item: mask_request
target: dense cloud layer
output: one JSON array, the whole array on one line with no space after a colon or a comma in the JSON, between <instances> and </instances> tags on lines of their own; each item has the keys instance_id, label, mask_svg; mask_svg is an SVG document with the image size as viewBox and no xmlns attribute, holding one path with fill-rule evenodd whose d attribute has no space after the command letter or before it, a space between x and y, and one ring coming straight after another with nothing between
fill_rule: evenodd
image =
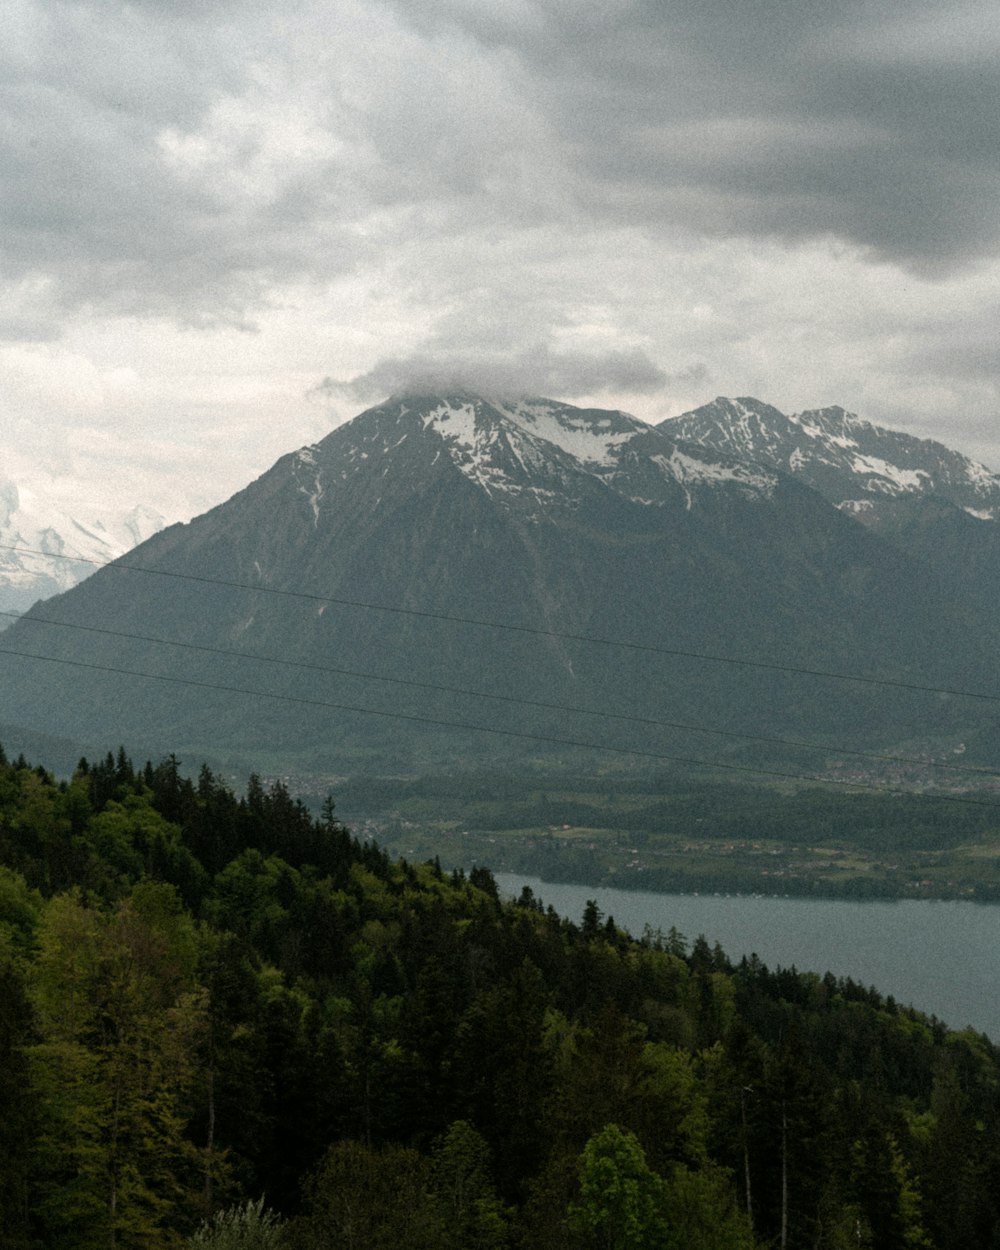
<instances>
[{"instance_id":1,"label":"dense cloud layer","mask_svg":"<svg viewBox=\"0 0 1000 1250\"><path fill-rule=\"evenodd\" d=\"M483 352L467 359L444 352L382 360L364 375L340 382L327 377L315 391L332 398L341 395L363 403L390 394L464 391L509 397L560 395L571 399L598 394L653 394L664 389L671 380L641 349L595 353L554 352L542 344L524 351L491 359Z\"/></svg>"},{"instance_id":2,"label":"dense cloud layer","mask_svg":"<svg viewBox=\"0 0 1000 1250\"><path fill-rule=\"evenodd\" d=\"M510 50L529 75L546 124L568 162L577 192L592 211L643 222L656 230L679 224L708 232L794 239L833 236L917 269L941 270L996 248L1000 226L994 207L1000 183L1000 118L995 107L1000 13L988 4L949 6L924 2L818 4L678 2L611 3L581 14L581 6L548 2L517 6L505 21L480 5L454 0L398 0L398 11L428 32L467 31L486 48Z\"/></svg>"},{"instance_id":3,"label":"dense cloud layer","mask_svg":"<svg viewBox=\"0 0 1000 1250\"><path fill-rule=\"evenodd\" d=\"M1000 12L986 4L957 9L924 3L820 5L622 2L591 8L549 0L501 8L463 0L404 0L390 12L371 5L304 3L285 10L234 1L223 6L68 4L14 0L1 59L4 193L0 214L5 277L51 280L53 300L135 312L170 311L185 321L248 315L276 281L304 275L320 279L372 261L377 245L460 230L519 230L556 221L792 239L834 237L916 269L942 270L994 250L1000 231L1000 119L996 104Z\"/></svg>"},{"instance_id":4,"label":"dense cloud layer","mask_svg":"<svg viewBox=\"0 0 1000 1250\"><path fill-rule=\"evenodd\" d=\"M31 426L19 454L29 463L46 435L71 465L109 429L163 440L167 412L181 439L244 445L232 471L242 475L280 443L314 433L317 393L330 401L329 420L351 415L347 404L418 377L522 378L521 387L574 398L600 396L655 417L723 391L753 392L793 408L835 401L947 440L949 421L965 420L965 447L989 455L988 425L996 408L995 351L985 327L995 318L1000 238L997 85L1000 13L995 6L908 0L782 3L534 0L300 0L284 7L239 0L204 5L188 0L7 0L0 57L0 354L9 418ZM316 389L321 377L351 380L339 389Z\"/></svg>"}]
</instances>

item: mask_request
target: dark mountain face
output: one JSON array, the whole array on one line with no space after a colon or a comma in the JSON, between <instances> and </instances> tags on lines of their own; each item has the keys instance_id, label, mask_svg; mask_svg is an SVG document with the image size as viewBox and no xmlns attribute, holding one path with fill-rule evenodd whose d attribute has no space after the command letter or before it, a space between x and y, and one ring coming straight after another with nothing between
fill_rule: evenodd
<instances>
[{"instance_id":1,"label":"dark mountain face","mask_svg":"<svg viewBox=\"0 0 1000 1250\"><path fill-rule=\"evenodd\" d=\"M710 759L737 740L649 723L668 722L739 733L872 742L965 732L970 712L958 701L780 671L781 666L872 675L952 687L988 680L988 647L980 619L949 595L931 570L791 476L671 436L622 413L579 409L546 400L503 403L459 395L395 399L362 414L313 446L291 453L233 499L191 522L164 531L71 591L39 606L4 634L0 663L4 700L0 721L74 739L91 752L125 741L135 750L334 773L366 765L402 769L457 760L554 759L572 749L549 740Z\"/></svg>"},{"instance_id":2,"label":"dark mountain face","mask_svg":"<svg viewBox=\"0 0 1000 1250\"><path fill-rule=\"evenodd\" d=\"M836 406L788 416L756 399L720 399L660 425L662 431L700 446L702 454L723 453L795 476L908 556L971 613L978 615L987 634L1000 613L1000 475L939 443L876 427Z\"/></svg>"}]
</instances>

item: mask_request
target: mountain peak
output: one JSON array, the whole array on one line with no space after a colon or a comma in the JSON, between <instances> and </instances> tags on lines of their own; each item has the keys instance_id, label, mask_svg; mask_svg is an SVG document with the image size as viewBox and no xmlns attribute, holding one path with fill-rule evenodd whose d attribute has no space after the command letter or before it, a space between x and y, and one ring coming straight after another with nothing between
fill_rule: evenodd
<instances>
[{"instance_id":1,"label":"mountain peak","mask_svg":"<svg viewBox=\"0 0 1000 1250\"><path fill-rule=\"evenodd\" d=\"M520 448L528 440L537 448L538 444L547 443L586 465L609 467L617 458L618 449L648 427L638 419L617 411L579 409L548 399L489 400L470 396L457 403L445 401L425 418L426 423L434 426L443 434L471 446L477 434L487 432L493 438L501 431Z\"/></svg>"},{"instance_id":2,"label":"mountain peak","mask_svg":"<svg viewBox=\"0 0 1000 1250\"><path fill-rule=\"evenodd\" d=\"M930 697L918 708L805 687L699 661L676 664L680 652L774 659L792 667L890 675L955 688L979 688L993 671L1000 532L951 508L940 526L905 498L899 525L863 528L808 486L810 474L835 502L874 497L869 481L944 480L923 444L902 444L834 408L792 418L754 398L720 399L660 430L617 410L579 408L545 397L505 399L449 389L443 393L393 397L286 457L224 504L148 540L132 563L177 574L168 580L101 569L59 600L60 630L29 610L16 624L2 667L5 721L92 742L96 734L132 738L150 755L181 740L189 750L290 752L298 762L381 758L395 770L465 749L474 725L530 738L532 756L545 738L603 742L605 707L652 722L667 707L679 722L747 726L751 735L811 732L827 742L841 730L895 740L900 727L932 720L942 738L967 729L966 713ZM582 638L633 640L671 657L623 656ZM622 726L620 747L650 752L650 725ZM79 534L48 521L31 546L56 548ZM688 731L663 732L652 749L685 756ZM147 688L146 678L182 674L178 689ZM935 553L947 525L955 532L946 567ZM74 662L74 681L42 658ZM186 645L183 661L154 639ZM970 532L979 543L972 566L966 556ZM496 740L474 750L493 760ZM752 454L732 456L737 437ZM93 525L88 540L102 542L105 531Z\"/></svg>"},{"instance_id":3,"label":"mountain peak","mask_svg":"<svg viewBox=\"0 0 1000 1250\"><path fill-rule=\"evenodd\" d=\"M606 471L616 465L622 448L638 435L651 429L646 423L619 411L581 409L547 398L501 398L457 390L439 394L396 395L333 432L319 447L329 444L343 457L346 441L353 445L346 453L353 462L386 455L414 435L433 444L436 462L443 450L449 462L480 485L500 486L505 476L515 483L526 474Z\"/></svg>"},{"instance_id":4,"label":"mountain peak","mask_svg":"<svg viewBox=\"0 0 1000 1250\"><path fill-rule=\"evenodd\" d=\"M676 447L673 439L637 417L619 410L578 407L546 397L499 398L461 389L436 393L397 394L336 429L322 441L285 458L296 492L308 500L307 514L314 529L322 525L325 512L342 508L341 491L356 494L376 480L376 502L424 493L430 481L450 477L456 485L463 479L504 508L533 523L548 513L574 511L602 496L606 503L652 506L677 504L689 510L707 493L736 490L755 497L772 492L776 475L716 453Z\"/></svg>"},{"instance_id":5,"label":"mountain peak","mask_svg":"<svg viewBox=\"0 0 1000 1250\"><path fill-rule=\"evenodd\" d=\"M1000 476L941 444L875 425L837 405L805 411L789 416L755 398L719 399L664 423L659 427L686 441L792 474L824 494L831 502L860 514L872 504L912 495L938 495L978 517L989 519L1000 515Z\"/></svg>"}]
</instances>

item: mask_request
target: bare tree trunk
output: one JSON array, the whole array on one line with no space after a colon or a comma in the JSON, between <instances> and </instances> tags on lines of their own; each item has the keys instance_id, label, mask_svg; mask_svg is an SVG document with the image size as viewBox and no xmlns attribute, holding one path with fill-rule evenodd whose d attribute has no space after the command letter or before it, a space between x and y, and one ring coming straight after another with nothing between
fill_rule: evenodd
<instances>
[{"instance_id":1,"label":"bare tree trunk","mask_svg":"<svg viewBox=\"0 0 1000 1250\"><path fill-rule=\"evenodd\" d=\"M370 1062L366 1062L364 1080L364 1137L366 1148L370 1151L372 1138L371 1129L371 1085Z\"/></svg>"},{"instance_id":2,"label":"bare tree trunk","mask_svg":"<svg viewBox=\"0 0 1000 1250\"><path fill-rule=\"evenodd\" d=\"M787 1123L786 1104L783 1096L782 1101L782 1174L781 1225L780 1244L781 1250L786 1250L788 1226L788 1181L787 1158Z\"/></svg>"},{"instance_id":3,"label":"bare tree trunk","mask_svg":"<svg viewBox=\"0 0 1000 1250\"><path fill-rule=\"evenodd\" d=\"M205 1170L204 1191L205 1219L211 1218L214 1195L213 1190L213 1166L214 1144L215 1115L214 1082L214 1060L209 1068L207 1076L208 1110L208 1118L205 1157Z\"/></svg>"},{"instance_id":4,"label":"bare tree trunk","mask_svg":"<svg viewBox=\"0 0 1000 1250\"><path fill-rule=\"evenodd\" d=\"M746 1109L746 1094L749 1087L742 1087L740 1095L743 1136L743 1148L746 1209L749 1223L752 1231L753 1221L750 1164Z\"/></svg>"},{"instance_id":5,"label":"bare tree trunk","mask_svg":"<svg viewBox=\"0 0 1000 1250\"><path fill-rule=\"evenodd\" d=\"M118 1172L119 1168L118 1145L121 1098L121 1071L116 1073L113 1100L113 1109L110 1140L110 1161L109 1174L110 1190L109 1194L110 1242L111 1250L116 1247L116 1227L118 1192Z\"/></svg>"}]
</instances>

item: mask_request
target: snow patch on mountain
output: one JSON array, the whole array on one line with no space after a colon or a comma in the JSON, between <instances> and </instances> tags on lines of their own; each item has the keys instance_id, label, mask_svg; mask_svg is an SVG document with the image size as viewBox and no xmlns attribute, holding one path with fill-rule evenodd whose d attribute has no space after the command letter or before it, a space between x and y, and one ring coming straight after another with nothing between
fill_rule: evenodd
<instances>
[{"instance_id":1,"label":"snow patch on mountain","mask_svg":"<svg viewBox=\"0 0 1000 1250\"><path fill-rule=\"evenodd\" d=\"M314 528L319 526L321 500L325 492L322 469L318 466L315 446L301 448L296 455L295 468L299 491L307 497L313 520ZM301 479L299 472L301 468Z\"/></svg>"},{"instance_id":2,"label":"snow patch on mountain","mask_svg":"<svg viewBox=\"0 0 1000 1250\"><path fill-rule=\"evenodd\" d=\"M870 489L898 493L928 489L932 483L931 474L923 470L906 470L879 457L859 455L854 456L851 461L854 471L861 475L874 475L867 480Z\"/></svg>"},{"instance_id":3,"label":"snow patch on mountain","mask_svg":"<svg viewBox=\"0 0 1000 1250\"><path fill-rule=\"evenodd\" d=\"M844 510L863 517L871 511L856 506L862 498L890 500L910 495L939 496L983 519L1000 516L1000 475L941 444L874 425L836 405L789 415L754 398L718 398L698 409L662 423L659 428L681 439L797 476Z\"/></svg>"},{"instance_id":4,"label":"snow patch on mountain","mask_svg":"<svg viewBox=\"0 0 1000 1250\"><path fill-rule=\"evenodd\" d=\"M567 418L557 406L540 403L505 404L473 398L462 400L441 400L420 413L422 429L440 436L453 463L463 474L489 494L529 498L541 504L557 499L576 473L592 473L614 463L612 448L646 427L637 421L625 432L612 429L612 421L595 422Z\"/></svg>"},{"instance_id":5,"label":"snow patch on mountain","mask_svg":"<svg viewBox=\"0 0 1000 1250\"><path fill-rule=\"evenodd\" d=\"M434 429L458 447L471 451L477 446L476 405L471 402L466 402L456 405L443 402L438 406L422 415L423 429Z\"/></svg>"},{"instance_id":6,"label":"snow patch on mountain","mask_svg":"<svg viewBox=\"0 0 1000 1250\"><path fill-rule=\"evenodd\" d=\"M819 442L847 451L856 450L859 445L856 437L852 436L851 430L865 430L876 432L876 428L855 415L838 408L829 408L821 410L792 414L788 419L793 425L798 425L806 436Z\"/></svg>"},{"instance_id":7,"label":"snow patch on mountain","mask_svg":"<svg viewBox=\"0 0 1000 1250\"><path fill-rule=\"evenodd\" d=\"M609 468L616 464L621 448L648 427L638 419L618 411L595 414L536 401L497 406L502 413L526 431L559 448L583 464Z\"/></svg>"},{"instance_id":8,"label":"snow patch on mountain","mask_svg":"<svg viewBox=\"0 0 1000 1250\"><path fill-rule=\"evenodd\" d=\"M658 466L666 476L672 478L684 488L688 511L692 507L693 499L689 487L694 486L717 486L725 484L733 484L755 495L772 496L777 483L777 477L738 463L725 464L697 459L676 448L669 455L657 454L651 456L652 462Z\"/></svg>"},{"instance_id":9,"label":"snow patch on mountain","mask_svg":"<svg viewBox=\"0 0 1000 1250\"><path fill-rule=\"evenodd\" d=\"M483 420L472 401L456 405L443 403L422 416L423 428L435 430L445 442L452 460L465 475L488 493L507 490L511 484L508 476L497 462L496 452L500 431L494 423Z\"/></svg>"}]
</instances>

